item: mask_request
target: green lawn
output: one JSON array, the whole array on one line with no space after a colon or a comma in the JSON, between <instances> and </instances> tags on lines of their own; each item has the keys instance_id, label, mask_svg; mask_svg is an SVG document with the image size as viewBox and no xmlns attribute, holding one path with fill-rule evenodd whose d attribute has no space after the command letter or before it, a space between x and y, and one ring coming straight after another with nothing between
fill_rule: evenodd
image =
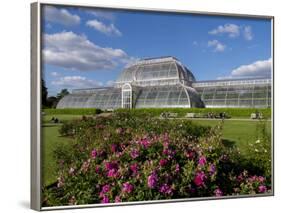
<instances>
[{"instance_id":1,"label":"green lawn","mask_svg":"<svg viewBox=\"0 0 281 213\"><path fill-rule=\"evenodd\" d=\"M257 126L260 121L252 120L243 121L235 120L225 120L224 123L222 132L222 136L224 140L227 140L226 143L236 145L240 150L242 154L247 154L243 152L245 151L245 146L247 146L248 142L253 142L256 140L257 130L256 131ZM193 122L203 125L212 126L218 125L219 121L217 120L197 120ZM271 121L265 121L266 123L267 131L270 132L271 130Z\"/></svg>"},{"instance_id":2,"label":"green lawn","mask_svg":"<svg viewBox=\"0 0 281 213\"><path fill-rule=\"evenodd\" d=\"M57 165L55 161L53 156L53 152L56 148L57 146L61 145L65 145L67 146L71 144L74 140L69 138L63 137L60 136L58 130L60 126L60 124L44 124L42 130L43 130L42 155L42 159L43 181L43 185L48 185L56 181L57 176L56 171Z\"/></svg>"},{"instance_id":3,"label":"green lawn","mask_svg":"<svg viewBox=\"0 0 281 213\"><path fill-rule=\"evenodd\" d=\"M80 118L83 116L79 115L74 115L66 114L62 114L60 115L47 115L43 116L43 123L50 123L52 118L53 117L57 118L61 121L66 121Z\"/></svg>"},{"instance_id":4,"label":"green lawn","mask_svg":"<svg viewBox=\"0 0 281 213\"><path fill-rule=\"evenodd\" d=\"M43 184L45 186L50 184L56 181L57 177L56 171L57 167L53 154L53 151L59 146L63 145L67 146L74 142L74 140L70 138L60 136L58 131L61 125L62 124L55 124L51 122L52 117L58 118L60 122L62 122L80 118L83 116L79 115L76 115L63 114L59 115L47 115L43 116L43 122L42 129L43 131L42 154Z\"/></svg>"},{"instance_id":5,"label":"green lawn","mask_svg":"<svg viewBox=\"0 0 281 213\"><path fill-rule=\"evenodd\" d=\"M67 146L74 142L74 140L70 138L62 137L59 135L58 130L61 124L53 124L49 122L53 116L58 118L61 121L65 121L73 119L81 118L81 115L45 115L43 118L43 148L42 146L43 154L43 185L48 185L56 181L57 176L56 171L57 166L53 156L53 152L57 146L61 145L65 145ZM246 120L242 121L236 120L225 120L223 128L223 138L227 144L232 145L236 145L240 149L242 154L247 154L243 152L245 151L245 147L249 141L255 141L256 135L256 128L259 121ZM220 120L194 120L193 122L203 125L214 126L218 124ZM267 128L269 132L271 129L271 122L267 120Z\"/></svg>"}]
</instances>

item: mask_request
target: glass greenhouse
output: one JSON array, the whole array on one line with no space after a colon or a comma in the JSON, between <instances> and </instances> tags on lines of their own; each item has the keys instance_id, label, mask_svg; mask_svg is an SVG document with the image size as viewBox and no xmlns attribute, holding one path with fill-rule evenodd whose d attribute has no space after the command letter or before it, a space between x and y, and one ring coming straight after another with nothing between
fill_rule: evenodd
<instances>
[{"instance_id":1,"label":"glass greenhouse","mask_svg":"<svg viewBox=\"0 0 281 213\"><path fill-rule=\"evenodd\" d=\"M206 107L233 107L262 108L267 108L271 106L271 79L238 79L240 80L218 81L205 81L193 83L193 86L200 95L201 99L205 104Z\"/></svg>"},{"instance_id":2,"label":"glass greenhouse","mask_svg":"<svg viewBox=\"0 0 281 213\"><path fill-rule=\"evenodd\" d=\"M115 82L114 87L107 87L83 89L77 89L72 91L72 93L66 96L59 101L57 108L95 108L106 109L129 108L189 108L194 107L198 108L203 107L244 107L265 108L271 106L271 79L250 79L228 80L206 81L197 81L191 71L186 68L180 61L173 57L164 57L160 58L153 58L141 60L134 64L124 69Z\"/></svg>"}]
</instances>

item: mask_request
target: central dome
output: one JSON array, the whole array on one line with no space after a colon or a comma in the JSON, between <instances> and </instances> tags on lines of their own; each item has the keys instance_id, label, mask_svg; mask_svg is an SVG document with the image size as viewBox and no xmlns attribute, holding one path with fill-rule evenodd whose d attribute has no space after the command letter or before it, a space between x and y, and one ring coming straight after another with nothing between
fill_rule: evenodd
<instances>
[{"instance_id":1,"label":"central dome","mask_svg":"<svg viewBox=\"0 0 281 213\"><path fill-rule=\"evenodd\" d=\"M170 57L150 58L141 60L130 66L124 69L120 75L115 82L117 87L121 87L125 83L129 83L133 85L140 86L144 86L151 85L149 86L166 85L174 85L180 83L186 85L191 85L191 83L195 81L194 75L179 61L176 58L168 56Z\"/></svg>"}]
</instances>

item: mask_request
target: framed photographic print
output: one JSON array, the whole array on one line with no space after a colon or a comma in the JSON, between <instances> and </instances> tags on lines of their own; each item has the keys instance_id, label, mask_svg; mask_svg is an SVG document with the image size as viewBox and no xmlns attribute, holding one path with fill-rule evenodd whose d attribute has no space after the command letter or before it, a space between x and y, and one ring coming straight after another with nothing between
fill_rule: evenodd
<instances>
[{"instance_id":1,"label":"framed photographic print","mask_svg":"<svg viewBox=\"0 0 281 213\"><path fill-rule=\"evenodd\" d=\"M123 8L35 2L31 4L31 91L32 99L31 108L32 134L31 149L31 208L37 210L41 210L155 203L250 197L257 196L272 196L274 191L273 176L274 62L273 47L274 18L270 16L213 13L209 12L179 11L142 8Z\"/></svg>"}]
</instances>

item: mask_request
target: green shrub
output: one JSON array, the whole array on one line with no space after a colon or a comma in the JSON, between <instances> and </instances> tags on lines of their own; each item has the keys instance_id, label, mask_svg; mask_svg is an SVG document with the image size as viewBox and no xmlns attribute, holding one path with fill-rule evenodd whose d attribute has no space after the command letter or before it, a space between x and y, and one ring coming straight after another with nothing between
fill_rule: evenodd
<instances>
[{"instance_id":1,"label":"green shrub","mask_svg":"<svg viewBox=\"0 0 281 213\"><path fill-rule=\"evenodd\" d=\"M43 113L44 112L49 115L65 114L78 115L94 115L99 114L103 111L101 109L93 108L67 108L63 109L43 109Z\"/></svg>"},{"instance_id":2,"label":"green shrub","mask_svg":"<svg viewBox=\"0 0 281 213\"><path fill-rule=\"evenodd\" d=\"M256 133L256 137L255 141L252 141L248 143L247 154L247 161L251 161L253 165L253 166L261 168L262 172L269 178L271 178L271 163L272 165L271 158L271 153L272 155L271 148L271 132L268 132L266 126L267 125L266 121L261 121L257 124Z\"/></svg>"},{"instance_id":3,"label":"green shrub","mask_svg":"<svg viewBox=\"0 0 281 213\"><path fill-rule=\"evenodd\" d=\"M138 116L132 115L133 111L123 111L115 112L107 117L88 117L63 124L61 128L61 133L75 138L77 142L69 151L60 146L54 153L59 164L57 184L43 189L43 206L73 205L81 204L139 201L199 197L221 196L260 193L268 193L271 189L271 183L262 167L251 161L260 157L249 158L247 167L241 164L241 155L237 149L224 146L221 139L221 132L224 122L213 128L199 126L188 120L178 120L158 119L143 111ZM250 168L255 168L256 165L260 170L246 170Z\"/></svg>"},{"instance_id":4,"label":"green shrub","mask_svg":"<svg viewBox=\"0 0 281 213\"><path fill-rule=\"evenodd\" d=\"M271 118L271 108L256 109L254 108L144 108L142 109L129 109L131 110L125 109L121 109L115 110L119 112L124 112L129 111L131 115L138 116L142 116L143 114L147 114L151 116L160 116L160 114L164 112L168 112L177 113L179 118L180 117L184 117L187 113L191 112L192 113L198 113L207 114L208 112L218 114L222 112L224 112L228 115L233 118L250 118L251 113L255 113L257 111L262 113L265 119L266 118Z\"/></svg>"}]
</instances>

